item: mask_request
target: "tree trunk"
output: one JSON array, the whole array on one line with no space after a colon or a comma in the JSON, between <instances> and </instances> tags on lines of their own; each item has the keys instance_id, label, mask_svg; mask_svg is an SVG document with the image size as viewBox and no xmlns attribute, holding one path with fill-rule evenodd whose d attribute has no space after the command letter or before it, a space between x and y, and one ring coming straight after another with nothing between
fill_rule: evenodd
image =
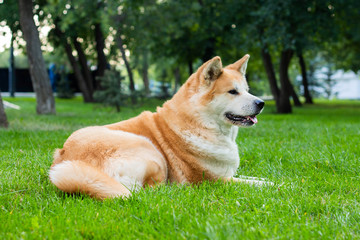
<instances>
[{"instance_id":1,"label":"tree trunk","mask_svg":"<svg viewBox=\"0 0 360 240\"><path fill-rule=\"evenodd\" d=\"M131 100L133 104L136 103L136 98L134 94L135 92L135 85L134 81L133 74L130 64L126 56L125 50L123 46L123 41L121 37L121 26L126 18L126 14L122 14L114 16L113 20L114 22L118 27L116 35L116 42L120 51L127 70L129 78L129 88L131 92Z\"/></svg>"},{"instance_id":2,"label":"tree trunk","mask_svg":"<svg viewBox=\"0 0 360 240\"><path fill-rule=\"evenodd\" d=\"M74 72L79 88L82 93L84 100L84 102L92 102L94 101L90 91L87 86L86 81L77 62L75 58L72 54L72 49L70 44L66 41L64 43L65 50L69 60Z\"/></svg>"},{"instance_id":3,"label":"tree trunk","mask_svg":"<svg viewBox=\"0 0 360 240\"><path fill-rule=\"evenodd\" d=\"M176 94L177 91L179 86L180 86L180 81L181 83L180 76L180 68L177 66L174 71L175 82L174 87L173 95Z\"/></svg>"},{"instance_id":4,"label":"tree trunk","mask_svg":"<svg viewBox=\"0 0 360 240\"><path fill-rule=\"evenodd\" d=\"M9 124L8 123L5 111L4 112L3 100L2 102L1 91L0 93L0 127L7 128Z\"/></svg>"},{"instance_id":5,"label":"tree trunk","mask_svg":"<svg viewBox=\"0 0 360 240\"><path fill-rule=\"evenodd\" d=\"M290 113L293 111L292 110L289 98L291 93L290 92L291 87L290 84L288 74L288 69L291 59L293 55L293 50L287 49L288 50L283 50L281 53L280 66L280 72L279 70L280 76L280 80L281 86L279 98L279 107L278 112L281 113Z\"/></svg>"},{"instance_id":6,"label":"tree trunk","mask_svg":"<svg viewBox=\"0 0 360 240\"><path fill-rule=\"evenodd\" d=\"M279 106L279 96L280 92L278 87L275 73L271 58L270 54L267 48L265 46L261 51L262 56L262 60L265 68L269 83L271 91L277 106L277 109Z\"/></svg>"},{"instance_id":7,"label":"tree trunk","mask_svg":"<svg viewBox=\"0 0 360 240\"><path fill-rule=\"evenodd\" d=\"M136 96L134 95L135 91L135 86L132 69L131 70L130 64L126 56L125 50L123 46L123 41L122 41L120 32L118 30L117 39L117 43L119 48L124 62L128 73L129 81L129 88L131 92L131 100L134 105L136 102Z\"/></svg>"},{"instance_id":8,"label":"tree trunk","mask_svg":"<svg viewBox=\"0 0 360 240\"><path fill-rule=\"evenodd\" d=\"M71 46L64 35L58 27L56 23L55 26L55 33L60 40L64 47L68 58L73 69L78 86L83 96L84 102L93 102L93 97L90 92L88 88L79 66L75 58L72 53L72 48Z\"/></svg>"},{"instance_id":9,"label":"tree trunk","mask_svg":"<svg viewBox=\"0 0 360 240\"><path fill-rule=\"evenodd\" d=\"M16 79L15 72L14 55L14 49L13 45L14 39L14 34L12 33L11 39L10 52L9 65L8 72L9 88L9 92L11 97L15 97L15 93Z\"/></svg>"},{"instance_id":10,"label":"tree trunk","mask_svg":"<svg viewBox=\"0 0 360 240\"><path fill-rule=\"evenodd\" d=\"M294 102L294 105L299 107L302 106L302 105L292 84L290 81L289 77L287 80L289 82L288 85L290 87L289 92Z\"/></svg>"},{"instance_id":11,"label":"tree trunk","mask_svg":"<svg viewBox=\"0 0 360 240\"><path fill-rule=\"evenodd\" d=\"M150 96L149 80L148 73L149 64L148 63L148 53L146 49L144 52L143 50L143 55L142 72L142 77L144 85L144 88L146 96Z\"/></svg>"},{"instance_id":12,"label":"tree trunk","mask_svg":"<svg viewBox=\"0 0 360 240\"><path fill-rule=\"evenodd\" d=\"M308 104L313 104L313 102L309 89L308 79L307 75L306 66L303 56L302 52L299 52L298 55L299 63L301 70L302 78L302 82L304 90L305 103Z\"/></svg>"},{"instance_id":13,"label":"tree trunk","mask_svg":"<svg viewBox=\"0 0 360 240\"><path fill-rule=\"evenodd\" d=\"M74 37L72 40L75 48L78 54L78 56L82 71L87 87L87 88L90 93L90 95L93 95L93 80L91 72L87 64L87 59L80 42Z\"/></svg>"},{"instance_id":14,"label":"tree trunk","mask_svg":"<svg viewBox=\"0 0 360 240\"><path fill-rule=\"evenodd\" d=\"M302 105L296 92L290 80L288 73L288 69L294 52L293 50L285 50L290 52L287 53L288 60L287 73L287 74L284 75L286 79L285 79L287 82L288 92L291 97L292 97L294 104L294 105L299 107L302 106Z\"/></svg>"},{"instance_id":15,"label":"tree trunk","mask_svg":"<svg viewBox=\"0 0 360 240\"><path fill-rule=\"evenodd\" d=\"M95 26L95 30L94 28L96 46L97 58L97 68L96 77L100 77L104 76L105 71L107 68L108 63L105 55L104 51L103 51L105 47L105 42L104 37L102 32L100 23L96 23ZM100 89L101 84L99 80L97 78L96 80L96 89Z\"/></svg>"},{"instance_id":16,"label":"tree trunk","mask_svg":"<svg viewBox=\"0 0 360 240\"><path fill-rule=\"evenodd\" d=\"M41 49L41 45L38 31L33 19L33 8L32 1L26 0L19 0L20 19L20 23L26 44L29 66L30 73L33 87L36 94L37 107L36 108L38 114L55 114L55 102L44 60L42 54Z\"/></svg>"},{"instance_id":17,"label":"tree trunk","mask_svg":"<svg viewBox=\"0 0 360 240\"><path fill-rule=\"evenodd\" d=\"M122 41L120 32L118 30L117 38L116 36L117 40L118 48L119 48L124 62L128 73L129 79L129 88L132 93L135 91L135 86L134 82L132 68L131 70L130 64L126 56L124 47L123 46L123 41Z\"/></svg>"}]
</instances>

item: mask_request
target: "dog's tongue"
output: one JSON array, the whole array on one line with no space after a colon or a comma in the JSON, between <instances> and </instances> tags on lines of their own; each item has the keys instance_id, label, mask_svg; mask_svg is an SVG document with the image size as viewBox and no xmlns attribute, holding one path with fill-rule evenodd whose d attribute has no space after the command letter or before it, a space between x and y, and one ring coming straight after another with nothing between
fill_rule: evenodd
<instances>
[{"instance_id":1,"label":"dog's tongue","mask_svg":"<svg viewBox=\"0 0 360 240\"><path fill-rule=\"evenodd\" d=\"M252 116L249 117L251 121L255 124L259 121L257 119L256 116L252 117L251 117Z\"/></svg>"}]
</instances>

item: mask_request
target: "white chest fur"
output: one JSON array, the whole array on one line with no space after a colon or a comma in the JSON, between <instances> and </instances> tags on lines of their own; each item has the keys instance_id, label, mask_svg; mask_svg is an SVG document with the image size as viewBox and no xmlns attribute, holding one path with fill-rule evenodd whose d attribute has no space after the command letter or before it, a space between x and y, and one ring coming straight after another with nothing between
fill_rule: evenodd
<instances>
[{"instance_id":1,"label":"white chest fur","mask_svg":"<svg viewBox=\"0 0 360 240\"><path fill-rule=\"evenodd\" d=\"M184 140L197 152L199 156L198 160L203 167L208 170L215 175L219 177L230 177L234 175L239 165L240 158L239 160L238 148L236 144L234 136L225 136L221 134L210 140L205 138L201 136L197 136L191 133L186 131L181 134Z\"/></svg>"}]
</instances>

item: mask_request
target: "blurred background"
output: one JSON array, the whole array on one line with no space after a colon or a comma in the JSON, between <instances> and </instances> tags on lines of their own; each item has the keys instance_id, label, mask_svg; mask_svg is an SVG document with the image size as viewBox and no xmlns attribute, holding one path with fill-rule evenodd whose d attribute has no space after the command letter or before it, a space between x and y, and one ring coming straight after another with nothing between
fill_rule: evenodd
<instances>
[{"instance_id":1,"label":"blurred background","mask_svg":"<svg viewBox=\"0 0 360 240\"><path fill-rule=\"evenodd\" d=\"M101 102L118 107L127 102L134 103L152 97L168 99L200 65L214 56L221 56L224 65L234 62L247 53L251 55L247 75L251 93L275 101L277 113L290 113L293 105L312 104L314 99L360 99L360 81L359 77L360 61L360 0L252 0L184 0L180 1L170 0L147 1L143 0L40 0L30 1L0 0L0 88L3 96L19 96L25 92L36 92L38 106L44 98L53 98L53 92L59 98L70 98L80 92L85 102ZM39 68L42 64L48 76L42 77ZM41 114L41 106L36 109Z\"/></svg>"}]
</instances>

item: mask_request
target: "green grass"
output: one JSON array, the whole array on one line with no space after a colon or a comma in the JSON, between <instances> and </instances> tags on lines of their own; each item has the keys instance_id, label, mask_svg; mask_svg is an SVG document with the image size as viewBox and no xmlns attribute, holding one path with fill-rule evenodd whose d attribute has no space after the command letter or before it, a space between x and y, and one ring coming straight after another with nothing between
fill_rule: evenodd
<instances>
[{"instance_id":1,"label":"green grass","mask_svg":"<svg viewBox=\"0 0 360 240\"><path fill-rule=\"evenodd\" d=\"M241 160L238 175L265 177L277 184L273 186L261 188L240 184L204 183L197 186L182 185L162 186L146 189L135 194L128 200L117 199L100 202L84 196L68 196L60 192L49 182L48 171L52 161L52 151L61 146L72 131L85 126L106 124L129 118L138 114L145 109L155 110L156 104L162 104L154 100L134 109L124 108L122 112L118 113L89 104L82 104L81 99L67 100L57 100L57 116L36 116L35 111L35 100L28 98L17 98L8 100L23 107L21 111L6 109L11 126L8 130L0 130L0 239L110 239L259 239L263 238L278 239L360 239L360 101L319 102L315 105L295 109L292 115L282 115L274 114L274 106L270 103L258 118L259 122L257 126L249 129L241 129L237 138Z\"/></svg>"}]
</instances>

